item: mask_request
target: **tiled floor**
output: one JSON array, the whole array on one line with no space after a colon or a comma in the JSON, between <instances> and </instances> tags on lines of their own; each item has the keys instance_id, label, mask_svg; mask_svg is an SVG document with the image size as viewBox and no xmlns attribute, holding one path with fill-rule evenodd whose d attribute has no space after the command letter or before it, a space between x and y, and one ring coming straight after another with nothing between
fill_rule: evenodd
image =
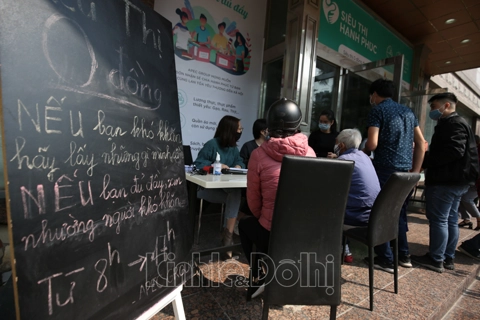
<instances>
[{"instance_id":1,"label":"tiled floor","mask_svg":"<svg viewBox=\"0 0 480 320\"><path fill-rule=\"evenodd\" d=\"M477 278L468 289L464 292L460 298L445 316L442 320L472 319L480 319L480 277L477 276Z\"/></svg>"},{"instance_id":2,"label":"tiled floor","mask_svg":"<svg viewBox=\"0 0 480 320\"><path fill-rule=\"evenodd\" d=\"M456 270L439 274L414 265L411 269L399 268L399 295L393 292L393 275L380 271L375 271L374 277L375 297L374 312L369 311L368 270L365 264L361 261L366 255L366 248L352 241L350 246L355 258L352 264L342 266L342 303L337 310L337 319L441 319L444 315L446 319L480 319L480 286L477 281L473 287L468 288L480 270L478 262L458 252L455 262ZM210 282L207 286L185 288L182 294L187 319L261 319L263 305L261 297L246 303L246 289L238 284L248 273L246 261L241 254L238 260L218 261L209 262L210 257L204 257L201 268L204 275ZM424 214L416 212L418 207L411 207L409 215L409 231L408 235L411 254L422 254L427 251L428 239L428 224ZM271 306L269 315L269 319L328 319L330 308L325 306ZM219 215L206 215L202 224L202 232L199 250L209 246L217 246L219 239ZM172 307L168 306L152 319L174 319ZM468 229L461 228L459 244L464 240L474 236L478 232ZM236 285L232 285L232 279L237 280ZM458 299L458 305L450 309ZM195 284L199 285L199 280L195 278Z\"/></svg>"}]
</instances>

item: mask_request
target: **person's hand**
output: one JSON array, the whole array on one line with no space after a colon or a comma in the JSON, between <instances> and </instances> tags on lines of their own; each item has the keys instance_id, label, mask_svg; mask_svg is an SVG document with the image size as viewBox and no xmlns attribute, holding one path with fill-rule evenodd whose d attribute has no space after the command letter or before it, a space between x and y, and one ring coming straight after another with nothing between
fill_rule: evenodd
<instances>
[{"instance_id":1,"label":"person's hand","mask_svg":"<svg viewBox=\"0 0 480 320\"><path fill-rule=\"evenodd\" d=\"M327 158L334 159L338 157L335 153L329 152L328 151Z\"/></svg>"},{"instance_id":2,"label":"person's hand","mask_svg":"<svg viewBox=\"0 0 480 320\"><path fill-rule=\"evenodd\" d=\"M240 165L236 165L235 168L237 168L241 169L241 166Z\"/></svg>"},{"instance_id":3,"label":"person's hand","mask_svg":"<svg viewBox=\"0 0 480 320\"><path fill-rule=\"evenodd\" d=\"M228 166L224 164L222 164L221 168L224 169L229 169L229 166Z\"/></svg>"}]
</instances>

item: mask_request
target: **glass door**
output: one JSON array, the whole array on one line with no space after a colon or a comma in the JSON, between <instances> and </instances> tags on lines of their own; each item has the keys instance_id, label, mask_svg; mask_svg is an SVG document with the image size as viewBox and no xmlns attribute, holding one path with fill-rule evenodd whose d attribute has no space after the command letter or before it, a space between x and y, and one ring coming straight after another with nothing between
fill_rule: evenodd
<instances>
[{"instance_id":1,"label":"glass door","mask_svg":"<svg viewBox=\"0 0 480 320\"><path fill-rule=\"evenodd\" d=\"M371 108L369 97L369 88L372 82L380 78L390 79L394 82L396 89L393 100L400 101L401 92L404 85L402 82L403 64L404 57L402 55L350 67L342 68L342 73L340 80L337 110L338 121L340 130L348 128L358 128L365 138L367 134L367 118Z\"/></svg>"},{"instance_id":2,"label":"glass door","mask_svg":"<svg viewBox=\"0 0 480 320\"><path fill-rule=\"evenodd\" d=\"M313 88L311 97L312 101L312 111L310 125L310 133L318 129L318 122L321 112L325 110L330 109L335 112L334 107L336 105L338 90L338 86L340 71L339 67L324 60L319 58L317 58L313 84Z\"/></svg>"}]
</instances>

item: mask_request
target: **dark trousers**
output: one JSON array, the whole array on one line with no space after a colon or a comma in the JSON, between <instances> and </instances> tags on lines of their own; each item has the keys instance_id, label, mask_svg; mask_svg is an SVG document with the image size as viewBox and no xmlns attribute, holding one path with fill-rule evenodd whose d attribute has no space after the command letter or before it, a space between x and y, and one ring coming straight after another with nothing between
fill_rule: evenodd
<instances>
[{"instance_id":1,"label":"dark trousers","mask_svg":"<svg viewBox=\"0 0 480 320\"><path fill-rule=\"evenodd\" d=\"M410 192L402 206L399 218L398 246L398 252L399 256L404 256L409 255L409 251L407 237L408 226L407 223L407 208L410 196L411 196L412 192ZM393 263L393 254L390 245L390 241L381 245L375 247L374 250L378 257L388 263ZM375 168L379 181L381 189L382 188L392 173L400 171L392 168L387 168L383 167L375 166Z\"/></svg>"},{"instance_id":2,"label":"dark trousers","mask_svg":"<svg viewBox=\"0 0 480 320\"><path fill-rule=\"evenodd\" d=\"M252 278L257 278L259 273L258 273L260 266L258 266L258 257L254 253L260 253L267 254L268 250L270 231L266 230L259 222L257 218L253 216L249 216L239 221L239 231L242 247L245 255L248 261L251 268ZM253 248L254 244L257 250L253 253Z\"/></svg>"}]
</instances>

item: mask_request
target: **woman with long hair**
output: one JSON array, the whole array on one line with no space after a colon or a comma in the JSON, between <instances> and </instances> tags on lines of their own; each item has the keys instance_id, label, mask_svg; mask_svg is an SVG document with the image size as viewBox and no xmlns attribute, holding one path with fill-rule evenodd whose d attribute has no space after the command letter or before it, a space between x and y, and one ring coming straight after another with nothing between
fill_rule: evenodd
<instances>
[{"instance_id":1,"label":"woman with long hair","mask_svg":"<svg viewBox=\"0 0 480 320\"><path fill-rule=\"evenodd\" d=\"M220 161L222 164L222 169L227 169L231 167L240 168L244 168L244 164L243 160L240 156L237 146L237 142L240 138L243 130L240 119L232 116L224 116L220 121L218 125L213 139L209 140L201 149L194 164L197 168L201 168L212 165L216 160L217 152L220 156ZM225 203L225 216L224 229L222 237L222 245L227 246L233 244L233 232L241 201L241 189L236 188L214 189L208 189L200 188L197 193L199 197L214 203Z\"/></svg>"}]
</instances>

